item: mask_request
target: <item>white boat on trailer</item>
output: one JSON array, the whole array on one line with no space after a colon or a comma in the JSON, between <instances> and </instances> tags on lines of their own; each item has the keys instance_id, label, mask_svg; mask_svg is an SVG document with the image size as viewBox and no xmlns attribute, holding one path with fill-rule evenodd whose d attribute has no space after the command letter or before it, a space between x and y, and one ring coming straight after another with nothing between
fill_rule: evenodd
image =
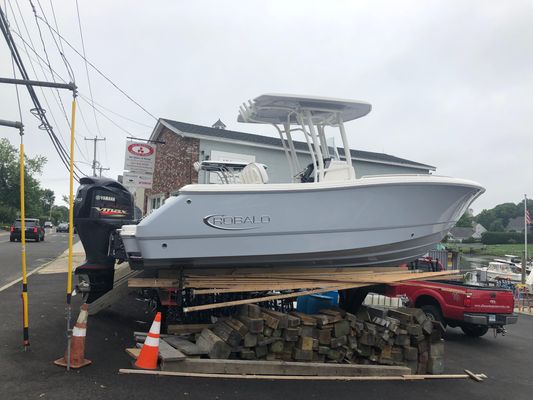
<instances>
[{"instance_id":1,"label":"white boat on trailer","mask_svg":"<svg viewBox=\"0 0 533 400\"><path fill-rule=\"evenodd\" d=\"M468 207L484 190L479 184L468 180L429 175L389 175L356 177L350 154L344 123L365 116L372 108L366 102L288 95L263 95L241 106L238 122L270 124L278 131L287 157L289 170L294 179L293 183L268 183L268 175L264 165L253 163L241 169L239 183L187 185L137 225L123 225L120 234L128 261L133 269L200 267L245 267L298 266L315 267L364 266L391 266L412 260L422 255L447 234ZM313 162L305 168L301 168L292 137L295 131L303 132ZM344 151L344 160L335 157L336 151L327 144L325 127L339 127Z\"/></svg>"}]
</instances>

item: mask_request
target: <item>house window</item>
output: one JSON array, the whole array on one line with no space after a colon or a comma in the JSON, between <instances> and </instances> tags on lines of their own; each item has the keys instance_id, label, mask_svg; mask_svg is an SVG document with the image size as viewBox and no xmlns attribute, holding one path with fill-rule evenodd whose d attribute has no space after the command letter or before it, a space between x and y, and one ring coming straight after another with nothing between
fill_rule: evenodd
<instances>
[{"instance_id":1,"label":"house window","mask_svg":"<svg viewBox=\"0 0 533 400\"><path fill-rule=\"evenodd\" d=\"M148 199L148 208L147 212L149 213L156 209L158 209L164 202L165 196L162 194L158 194L156 195L150 196Z\"/></svg>"}]
</instances>

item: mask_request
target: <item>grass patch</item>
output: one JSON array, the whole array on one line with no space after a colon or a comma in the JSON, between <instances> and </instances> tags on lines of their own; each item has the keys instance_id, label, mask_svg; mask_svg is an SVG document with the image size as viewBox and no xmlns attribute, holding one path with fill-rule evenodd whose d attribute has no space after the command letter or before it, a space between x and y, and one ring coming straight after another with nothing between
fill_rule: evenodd
<instances>
[{"instance_id":1,"label":"grass patch","mask_svg":"<svg viewBox=\"0 0 533 400\"><path fill-rule=\"evenodd\" d=\"M507 254L516 255L514 256L522 257L522 253L524 249L524 244L502 244L486 245L479 243L475 243L469 244L465 243L457 244L459 243L453 244L447 243L447 247L452 250L467 254L474 254L483 256L484 255L489 256L502 257ZM533 257L533 244L528 244L528 258Z\"/></svg>"}]
</instances>

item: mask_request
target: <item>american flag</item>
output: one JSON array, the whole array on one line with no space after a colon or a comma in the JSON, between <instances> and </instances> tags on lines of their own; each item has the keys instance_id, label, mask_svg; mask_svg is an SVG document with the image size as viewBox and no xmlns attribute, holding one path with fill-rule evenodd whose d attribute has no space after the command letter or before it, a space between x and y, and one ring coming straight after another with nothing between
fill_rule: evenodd
<instances>
[{"instance_id":1,"label":"american flag","mask_svg":"<svg viewBox=\"0 0 533 400\"><path fill-rule=\"evenodd\" d=\"M528 210L526 209L525 213L525 217L526 223L527 225L531 225L531 218Z\"/></svg>"}]
</instances>

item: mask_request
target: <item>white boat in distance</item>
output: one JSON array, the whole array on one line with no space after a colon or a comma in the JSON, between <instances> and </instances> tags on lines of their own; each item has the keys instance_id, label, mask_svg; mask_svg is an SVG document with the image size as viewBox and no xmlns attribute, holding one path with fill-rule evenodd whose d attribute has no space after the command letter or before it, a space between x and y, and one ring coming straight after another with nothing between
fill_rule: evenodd
<instances>
[{"instance_id":1,"label":"white boat in distance","mask_svg":"<svg viewBox=\"0 0 533 400\"><path fill-rule=\"evenodd\" d=\"M287 158L290 172L295 178L293 183L268 183L268 175L263 165L254 163L247 165L240 173L240 183L187 185L137 225L124 225L120 233L130 266L134 269L196 267L255 267L287 266L324 267L393 266L416 259L444 237L470 205L484 190L478 183L462 179L429 175L390 175L357 177L352 164L344 123L364 116L370 112L372 106L366 102L290 95L263 95L241 106L238 122L271 124L278 130ZM313 162L305 168L301 168L292 137L295 130L303 132ZM345 158L336 157L337 150L327 145L325 127L339 127Z\"/></svg>"}]
</instances>

